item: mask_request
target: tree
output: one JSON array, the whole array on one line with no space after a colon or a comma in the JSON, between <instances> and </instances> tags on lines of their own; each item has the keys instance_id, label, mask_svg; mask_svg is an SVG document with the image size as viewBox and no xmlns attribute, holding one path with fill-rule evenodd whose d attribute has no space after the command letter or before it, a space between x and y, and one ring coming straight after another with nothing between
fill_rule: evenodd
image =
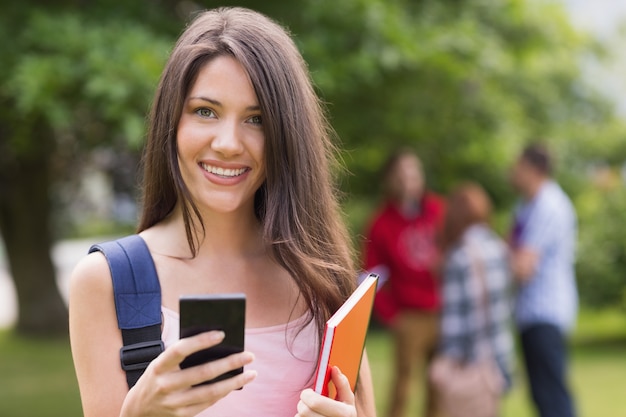
<instances>
[{"instance_id":1,"label":"tree","mask_svg":"<svg viewBox=\"0 0 626 417\"><path fill-rule=\"evenodd\" d=\"M308 13L302 16L311 19L301 44L319 85L331 107L333 122L350 153L347 158L354 172L353 191L368 194L377 174L376 168L388 150L401 144L411 144L419 149L436 188L444 190L460 178L473 177L485 183L498 201L503 202L508 198L502 172L523 141L532 136L550 137L579 116L583 107L595 110L599 106L585 93L589 90L581 81L578 64L579 54L586 49L585 39L574 31L561 10L553 5L518 0L454 2L426 1L355 1L335 2L315 1L319 16Z\"/></svg>"},{"instance_id":2,"label":"tree","mask_svg":"<svg viewBox=\"0 0 626 417\"><path fill-rule=\"evenodd\" d=\"M145 114L159 74L171 44L170 39L131 19L113 15L108 18L92 14L94 10L65 9L61 7L47 9L27 8L12 5L0 12L0 36L12 42L2 45L3 63L0 69L0 194L0 231L5 242L10 267L17 291L19 308L17 331L27 334L65 334L67 325L66 310L56 286L54 269L50 256L51 244L54 238L51 215L54 202L53 185L80 172L86 150L98 146L139 148L143 134ZM14 30L17 25L26 30Z\"/></svg>"}]
</instances>

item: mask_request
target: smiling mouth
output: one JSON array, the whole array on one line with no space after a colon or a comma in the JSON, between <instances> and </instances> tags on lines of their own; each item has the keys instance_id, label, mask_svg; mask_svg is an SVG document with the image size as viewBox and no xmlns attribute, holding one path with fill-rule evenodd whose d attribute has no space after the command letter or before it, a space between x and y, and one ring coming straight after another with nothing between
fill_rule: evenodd
<instances>
[{"instance_id":1,"label":"smiling mouth","mask_svg":"<svg viewBox=\"0 0 626 417\"><path fill-rule=\"evenodd\" d=\"M201 167L207 172L225 178L232 178L237 177L242 175L250 169L248 168L230 169L226 169L219 167L212 166L204 163L200 163Z\"/></svg>"}]
</instances>

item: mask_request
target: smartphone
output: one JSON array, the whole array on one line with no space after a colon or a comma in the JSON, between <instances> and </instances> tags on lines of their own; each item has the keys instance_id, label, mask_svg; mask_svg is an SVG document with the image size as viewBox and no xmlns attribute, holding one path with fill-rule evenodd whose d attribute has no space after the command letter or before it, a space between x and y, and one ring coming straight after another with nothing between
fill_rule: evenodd
<instances>
[{"instance_id":1,"label":"smartphone","mask_svg":"<svg viewBox=\"0 0 626 417\"><path fill-rule=\"evenodd\" d=\"M184 359L179 367L184 368L195 366L244 351L245 325L245 311L246 301L245 294L234 293L229 294L194 295L181 296L179 300L180 316L180 338L188 337L212 330L222 330L225 334L225 338L220 344L197 352ZM243 367L228 372L201 384L208 384L227 379L243 372Z\"/></svg>"}]
</instances>

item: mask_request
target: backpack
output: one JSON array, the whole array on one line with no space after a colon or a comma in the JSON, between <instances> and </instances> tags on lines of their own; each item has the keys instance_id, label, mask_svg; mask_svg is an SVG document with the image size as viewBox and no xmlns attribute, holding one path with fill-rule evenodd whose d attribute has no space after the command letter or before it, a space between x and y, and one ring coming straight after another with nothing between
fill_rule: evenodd
<instances>
[{"instance_id":1,"label":"backpack","mask_svg":"<svg viewBox=\"0 0 626 417\"><path fill-rule=\"evenodd\" d=\"M155 359L164 349L164 345L161 339L161 289L153 260L144 240L139 235L132 235L120 239L94 245L89 249L89 253L98 251L104 254L108 262L112 277L115 305L118 324L122 334L123 346L120 350L120 360L122 369L126 372L126 377L129 389L133 387L151 361Z\"/></svg>"}]
</instances>

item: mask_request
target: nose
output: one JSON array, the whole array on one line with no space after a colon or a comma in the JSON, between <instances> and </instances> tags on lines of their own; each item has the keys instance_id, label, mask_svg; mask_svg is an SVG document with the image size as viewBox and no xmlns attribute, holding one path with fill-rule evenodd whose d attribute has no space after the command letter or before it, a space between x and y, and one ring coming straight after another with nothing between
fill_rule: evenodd
<instances>
[{"instance_id":1,"label":"nose","mask_svg":"<svg viewBox=\"0 0 626 417\"><path fill-rule=\"evenodd\" d=\"M244 151L242 132L240 124L234 120L222 120L218 129L211 143L212 149L225 157L230 157L238 155Z\"/></svg>"}]
</instances>

